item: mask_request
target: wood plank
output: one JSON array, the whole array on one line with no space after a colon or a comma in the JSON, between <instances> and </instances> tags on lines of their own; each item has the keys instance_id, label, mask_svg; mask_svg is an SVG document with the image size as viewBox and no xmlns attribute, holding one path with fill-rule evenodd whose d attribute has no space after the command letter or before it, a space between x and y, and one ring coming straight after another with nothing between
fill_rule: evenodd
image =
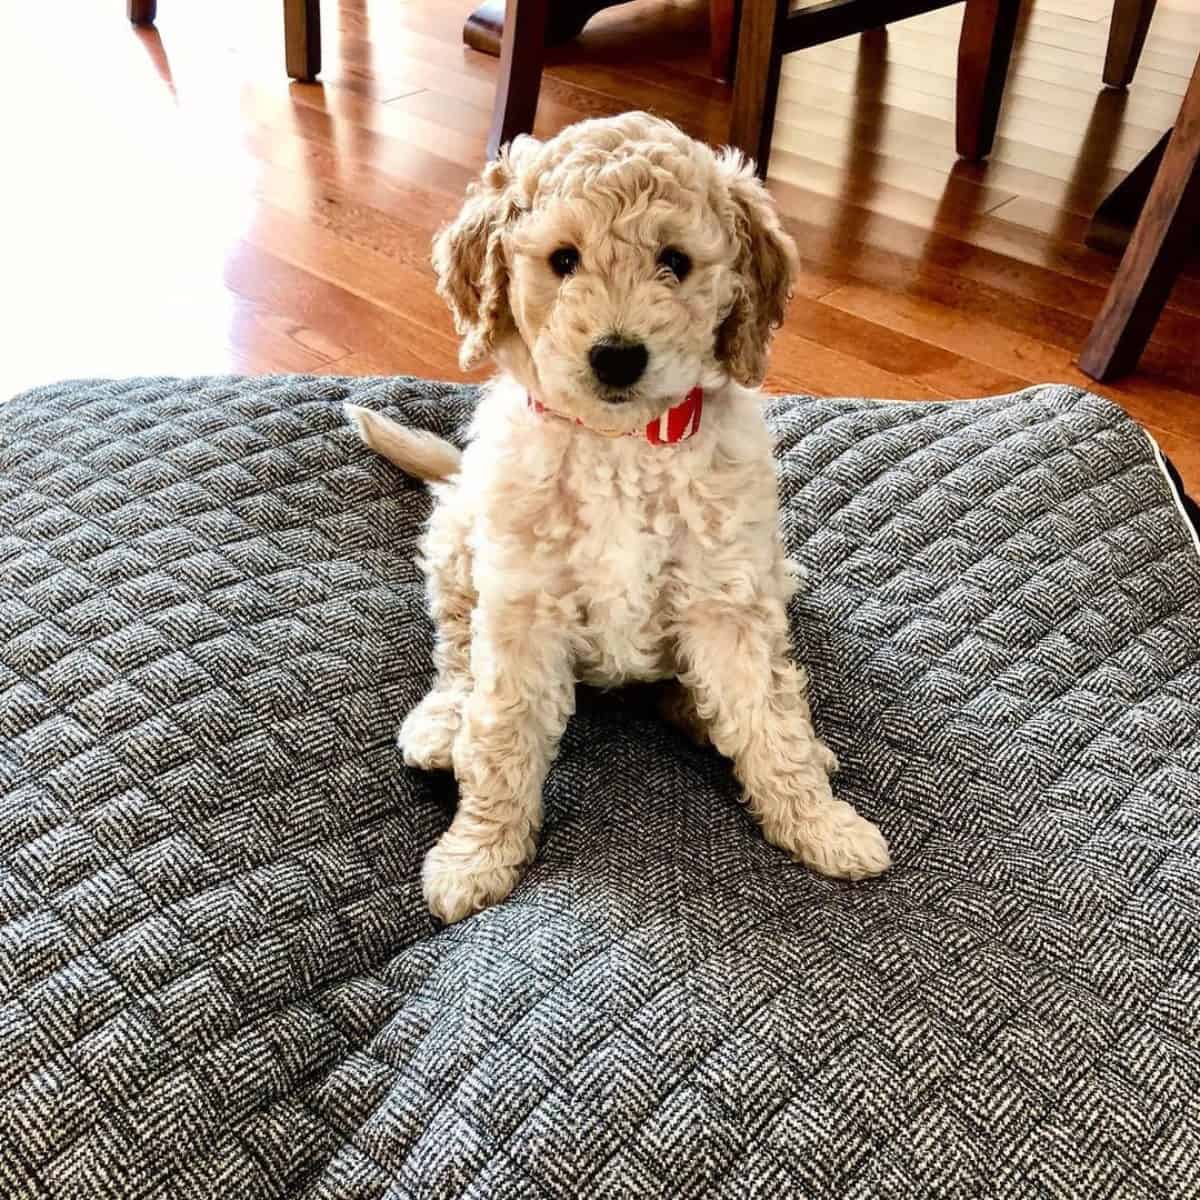
<instances>
[{"instance_id":1,"label":"wood plank","mask_svg":"<svg viewBox=\"0 0 1200 1200\"><path fill-rule=\"evenodd\" d=\"M925 168L944 180L951 174L983 184L1017 198L1038 200L1054 211L1089 217L1101 200L1121 178L1121 173L1101 165L1075 177L1065 179L991 157L986 165L960 164L952 146L943 138L932 142L889 127L886 142L873 136L874 125L869 118L860 121L825 110L804 106L788 105L777 126L777 136L796 138L808 156L832 165L845 164L852 151L859 170L868 170L871 178L885 177L892 163Z\"/></svg>"},{"instance_id":2,"label":"wood plank","mask_svg":"<svg viewBox=\"0 0 1200 1200\"><path fill-rule=\"evenodd\" d=\"M1081 245L1047 237L963 205L952 192L945 207L913 193L882 185L857 195L841 187L842 178L813 161L782 153L777 155L781 173L774 192L784 200L784 213L802 212L815 196L820 198L819 210L831 213L823 230L825 244L832 244L849 235L896 247L920 248L920 260L954 264L963 271L996 270L1002 278L1017 278L1064 297L1078 295L1080 284L1106 287L1114 268L1111 257ZM1173 293L1172 303L1183 311L1200 315L1200 281L1184 274Z\"/></svg>"},{"instance_id":3,"label":"wood plank","mask_svg":"<svg viewBox=\"0 0 1200 1200\"><path fill-rule=\"evenodd\" d=\"M1050 380L1092 389L1097 385L1075 365L1071 352L950 307L869 287L849 285L826 296L822 302L887 325L892 329L997 368L1010 371L1031 382ZM1104 385L1100 390L1117 400L1137 398L1141 417L1156 426L1190 437L1200 436L1200 416L1191 405L1182 408L1179 403L1188 393L1162 385L1149 390L1143 380Z\"/></svg>"}]
</instances>

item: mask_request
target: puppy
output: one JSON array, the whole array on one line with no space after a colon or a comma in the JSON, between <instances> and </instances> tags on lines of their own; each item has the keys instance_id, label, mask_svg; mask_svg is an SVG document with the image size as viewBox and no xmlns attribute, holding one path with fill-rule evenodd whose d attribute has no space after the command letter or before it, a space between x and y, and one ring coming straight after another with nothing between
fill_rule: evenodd
<instances>
[{"instance_id":1,"label":"puppy","mask_svg":"<svg viewBox=\"0 0 1200 1200\"><path fill-rule=\"evenodd\" d=\"M635 113L577 124L544 143L520 137L472 184L459 216L434 241L438 283L461 335L464 368L490 356L501 369L480 403L466 452L358 407L347 410L365 442L407 471L440 483L422 554L437 631L435 686L401 724L404 761L422 769L453 769L461 788L457 815L425 860L422 887L432 913L450 923L507 897L536 853L543 783L574 705L577 680L607 688L631 681L677 680L668 706L677 721L732 759L747 804L769 841L822 874L855 880L888 867L888 846L878 829L830 792L834 756L813 732L804 672L790 657L786 604L795 586L779 531L772 445L757 395L772 330L783 320L796 252L751 168L733 151L714 152L660 119Z\"/></svg>"}]
</instances>

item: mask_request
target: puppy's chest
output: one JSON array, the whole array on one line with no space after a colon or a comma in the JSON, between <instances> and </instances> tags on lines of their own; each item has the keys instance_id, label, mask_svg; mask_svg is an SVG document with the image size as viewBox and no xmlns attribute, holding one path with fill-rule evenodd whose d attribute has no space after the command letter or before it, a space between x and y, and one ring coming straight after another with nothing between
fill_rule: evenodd
<instances>
[{"instance_id":1,"label":"puppy's chest","mask_svg":"<svg viewBox=\"0 0 1200 1200\"><path fill-rule=\"evenodd\" d=\"M590 682L605 684L630 679L650 679L673 673L674 665L670 638L677 563L689 535L676 498L665 481L652 475L646 478L613 479L611 492L593 490L577 495L577 523L563 555L567 569L563 581L569 591L577 619L580 673Z\"/></svg>"}]
</instances>

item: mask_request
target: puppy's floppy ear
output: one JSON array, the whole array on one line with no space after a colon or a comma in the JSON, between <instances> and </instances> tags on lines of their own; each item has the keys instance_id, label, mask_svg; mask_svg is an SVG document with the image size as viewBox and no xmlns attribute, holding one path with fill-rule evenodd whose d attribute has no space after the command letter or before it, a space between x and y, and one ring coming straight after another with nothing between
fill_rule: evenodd
<instances>
[{"instance_id":1,"label":"puppy's floppy ear","mask_svg":"<svg viewBox=\"0 0 1200 1200\"><path fill-rule=\"evenodd\" d=\"M511 146L504 146L497 159L485 167L479 180L469 185L464 203L457 217L436 235L433 246L433 263L437 276L437 289L450 308L456 329L463 339L459 358L464 370L474 366L491 351L498 337L513 327L508 301L508 268L503 243L504 229L520 211L514 183L517 157L527 148L538 145L532 139L520 138Z\"/></svg>"},{"instance_id":2,"label":"puppy's floppy ear","mask_svg":"<svg viewBox=\"0 0 1200 1200\"><path fill-rule=\"evenodd\" d=\"M765 374L771 332L782 323L797 263L796 246L781 225L771 198L746 159L734 149L725 149L718 155L718 166L728 189L738 253L734 268L740 280L732 309L717 330L717 354L737 381L747 386L757 386Z\"/></svg>"}]
</instances>

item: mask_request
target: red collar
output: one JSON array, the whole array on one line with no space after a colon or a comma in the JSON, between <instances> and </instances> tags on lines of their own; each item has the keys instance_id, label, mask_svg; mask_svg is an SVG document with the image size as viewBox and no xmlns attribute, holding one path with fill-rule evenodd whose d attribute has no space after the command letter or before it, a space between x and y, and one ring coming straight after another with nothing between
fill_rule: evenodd
<instances>
[{"instance_id":1,"label":"red collar","mask_svg":"<svg viewBox=\"0 0 1200 1200\"><path fill-rule=\"evenodd\" d=\"M691 437L700 430L704 394L701 386L692 389L682 401L646 425L641 435L636 431L623 434L611 431L593 429L577 419L575 423L604 436L643 436L653 445L675 444ZM530 408L540 414L546 413L561 419L570 419L552 409L548 408L529 395L528 402Z\"/></svg>"}]
</instances>

